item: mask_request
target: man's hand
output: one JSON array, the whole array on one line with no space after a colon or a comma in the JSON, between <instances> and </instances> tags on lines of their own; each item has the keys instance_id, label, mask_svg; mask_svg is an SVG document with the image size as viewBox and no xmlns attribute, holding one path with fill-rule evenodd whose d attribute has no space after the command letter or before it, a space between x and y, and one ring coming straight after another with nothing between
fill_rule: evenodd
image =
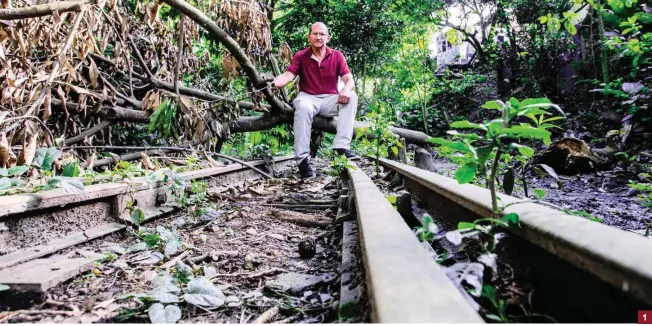
<instances>
[{"instance_id":1,"label":"man's hand","mask_svg":"<svg viewBox=\"0 0 652 326\"><path fill-rule=\"evenodd\" d=\"M350 100L350 92L342 90L344 91L340 92L336 103L339 104L348 104Z\"/></svg>"}]
</instances>

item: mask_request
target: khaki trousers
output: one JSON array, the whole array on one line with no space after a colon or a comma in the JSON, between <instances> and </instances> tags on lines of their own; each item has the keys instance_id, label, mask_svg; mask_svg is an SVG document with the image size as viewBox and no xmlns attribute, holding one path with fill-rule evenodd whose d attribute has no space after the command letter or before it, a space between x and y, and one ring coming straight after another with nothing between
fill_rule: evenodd
<instances>
[{"instance_id":1,"label":"khaki trousers","mask_svg":"<svg viewBox=\"0 0 652 326\"><path fill-rule=\"evenodd\" d=\"M325 117L337 117L337 132L333 144L333 149L349 149L353 134L353 128L358 102L358 97L353 91L348 104L337 104L338 95L330 94L316 95L300 92L293 102L295 110L294 119L294 145L295 157L297 164L310 155L310 141L313 118L317 115Z\"/></svg>"}]
</instances>

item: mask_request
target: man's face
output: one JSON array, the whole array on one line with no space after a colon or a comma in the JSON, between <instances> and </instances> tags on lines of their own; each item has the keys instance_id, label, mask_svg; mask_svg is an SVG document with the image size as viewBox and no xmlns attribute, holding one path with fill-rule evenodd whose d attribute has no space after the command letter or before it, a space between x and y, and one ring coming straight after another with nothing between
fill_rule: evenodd
<instances>
[{"instance_id":1,"label":"man's face","mask_svg":"<svg viewBox=\"0 0 652 326\"><path fill-rule=\"evenodd\" d=\"M311 30L308 35L308 40L311 44L312 47L316 48L320 48L325 46L330 39L327 29L320 25L318 24L312 26Z\"/></svg>"}]
</instances>

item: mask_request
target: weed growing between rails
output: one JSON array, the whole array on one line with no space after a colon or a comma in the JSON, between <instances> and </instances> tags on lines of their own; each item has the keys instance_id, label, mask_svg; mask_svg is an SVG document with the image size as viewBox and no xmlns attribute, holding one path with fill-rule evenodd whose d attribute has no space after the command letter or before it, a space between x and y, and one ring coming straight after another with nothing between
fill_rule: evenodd
<instances>
[{"instance_id":1,"label":"weed growing between rails","mask_svg":"<svg viewBox=\"0 0 652 326\"><path fill-rule=\"evenodd\" d=\"M386 117L386 113L383 105L379 106L377 111L370 112L365 116L370 125L366 127L358 129L356 132L355 138L361 142L360 148L365 155L373 156L375 159L376 175L380 175L379 163L379 157L387 157L389 149L398 157L399 149L400 148L404 147L398 136L391 131L391 127L393 126L393 122ZM370 134L374 137L371 141L366 138L361 137L366 134Z\"/></svg>"},{"instance_id":2,"label":"weed growing between rails","mask_svg":"<svg viewBox=\"0 0 652 326\"><path fill-rule=\"evenodd\" d=\"M459 261L446 268L450 278L466 293L463 284L472 288L468 293L483 305L483 314L486 319L502 322L511 322L534 318L551 320L550 317L531 313L521 304L521 308L524 316L508 310L506 302L501 296L503 271L499 270L499 261L495 253L497 244L504 235L500 228L519 227L519 216L514 213L504 214L505 206L500 205L500 199L497 194L497 182L499 174L503 174L503 189L513 189L514 177L514 170L506 166L506 161L516 155L525 166L534 153L534 149L516 142L522 139L539 140L549 146L551 133L547 129L554 126L548 123L563 117L546 117L552 114L547 109L554 108L563 114L560 108L546 99L526 99L522 101L512 98L506 103L499 101L491 101L484 104L482 108L500 111L502 117L483 123L472 123L468 121L458 121L451 124L453 128L474 130L474 133L462 133L456 130L447 131L455 140L447 140L443 138L430 138L429 142L441 145L455 153L460 165L454 175L456 180L461 184L472 182L477 176L485 179L491 195L492 205L492 216L469 222L460 222L455 230L442 233L431 217L425 216L422 221L423 226L416 230L417 236L423 241L432 242L436 240L446 241L453 246L446 247L459 251L439 253L436 259L442 263L463 251L468 261L464 262ZM534 124L516 122L520 117L528 117ZM542 198L545 193L538 189L534 193ZM484 276L486 271L490 272L489 277ZM487 285L485 280L490 280Z\"/></svg>"}]
</instances>

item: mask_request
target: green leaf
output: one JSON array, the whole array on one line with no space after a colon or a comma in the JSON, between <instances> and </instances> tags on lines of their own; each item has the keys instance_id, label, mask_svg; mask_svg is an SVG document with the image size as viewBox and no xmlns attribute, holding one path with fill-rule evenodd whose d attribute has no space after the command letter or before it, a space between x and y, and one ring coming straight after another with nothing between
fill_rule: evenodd
<instances>
[{"instance_id":1,"label":"green leaf","mask_svg":"<svg viewBox=\"0 0 652 326\"><path fill-rule=\"evenodd\" d=\"M511 195L513 191L514 185L515 176L514 175L514 170L510 167L505 174L503 178L503 188L504 192L508 195Z\"/></svg>"},{"instance_id":2,"label":"green leaf","mask_svg":"<svg viewBox=\"0 0 652 326\"><path fill-rule=\"evenodd\" d=\"M64 165L62 176L67 177L78 177L80 173L80 169L79 165L75 162L69 162Z\"/></svg>"},{"instance_id":3,"label":"green leaf","mask_svg":"<svg viewBox=\"0 0 652 326\"><path fill-rule=\"evenodd\" d=\"M463 184L471 182L474 178L477 171L478 165L474 162L470 162L465 164L458 168L454 175L459 184Z\"/></svg>"},{"instance_id":4,"label":"green leaf","mask_svg":"<svg viewBox=\"0 0 652 326\"><path fill-rule=\"evenodd\" d=\"M144 220L145 219L145 215L143 211L139 208L135 208L133 212L131 213L130 218L133 223L137 225L141 224Z\"/></svg>"},{"instance_id":5,"label":"green leaf","mask_svg":"<svg viewBox=\"0 0 652 326\"><path fill-rule=\"evenodd\" d=\"M518 214L514 213L509 213L501 218L500 220L507 223L509 225L517 225L519 221L519 217Z\"/></svg>"},{"instance_id":6,"label":"green leaf","mask_svg":"<svg viewBox=\"0 0 652 326\"><path fill-rule=\"evenodd\" d=\"M427 141L431 143L443 145L455 150L466 153L468 153L472 152L472 151L468 145L462 142L456 141L450 141L440 137L436 138L428 138Z\"/></svg>"},{"instance_id":7,"label":"green leaf","mask_svg":"<svg viewBox=\"0 0 652 326\"><path fill-rule=\"evenodd\" d=\"M530 158L534 155L534 149L530 148L530 147L514 143L512 145L518 149L519 153L529 159Z\"/></svg>"},{"instance_id":8,"label":"green leaf","mask_svg":"<svg viewBox=\"0 0 652 326\"><path fill-rule=\"evenodd\" d=\"M78 194L83 193L85 188L83 183L79 180L71 178L63 177L51 177L53 178L48 178L47 183L51 188L59 188L63 189L65 193Z\"/></svg>"},{"instance_id":9,"label":"green leaf","mask_svg":"<svg viewBox=\"0 0 652 326\"><path fill-rule=\"evenodd\" d=\"M450 124L451 129L452 128L459 128L474 129L478 129L486 131L487 129L484 125L480 124L472 123L466 120L462 120L464 121L457 121Z\"/></svg>"},{"instance_id":10,"label":"green leaf","mask_svg":"<svg viewBox=\"0 0 652 326\"><path fill-rule=\"evenodd\" d=\"M386 196L386 198L391 204L395 204L397 199L397 196L395 195L390 195Z\"/></svg>"},{"instance_id":11,"label":"green leaf","mask_svg":"<svg viewBox=\"0 0 652 326\"><path fill-rule=\"evenodd\" d=\"M483 139L485 138L473 133L461 133L456 130L447 130L446 133L452 136L470 140L473 141Z\"/></svg>"},{"instance_id":12,"label":"green leaf","mask_svg":"<svg viewBox=\"0 0 652 326\"><path fill-rule=\"evenodd\" d=\"M538 128L534 128L530 126L513 126L513 127L502 129L498 132L501 134L512 135L519 137L528 137L532 138L541 139L548 146L551 142L550 138L551 134L550 132L544 129Z\"/></svg>"},{"instance_id":13,"label":"green leaf","mask_svg":"<svg viewBox=\"0 0 652 326\"><path fill-rule=\"evenodd\" d=\"M548 21L548 17L544 16L542 16L538 18L540 24L544 24Z\"/></svg>"},{"instance_id":14,"label":"green leaf","mask_svg":"<svg viewBox=\"0 0 652 326\"><path fill-rule=\"evenodd\" d=\"M494 101L489 101L482 105L482 108L491 109L496 109L501 110L503 107L503 105L499 104L503 102Z\"/></svg>"},{"instance_id":15,"label":"green leaf","mask_svg":"<svg viewBox=\"0 0 652 326\"><path fill-rule=\"evenodd\" d=\"M6 177L2 177L1 179L0 177L0 190L4 190L9 189L12 187L12 180Z\"/></svg>"},{"instance_id":16,"label":"green leaf","mask_svg":"<svg viewBox=\"0 0 652 326\"><path fill-rule=\"evenodd\" d=\"M492 286L488 285L484 285L482 292L482 296L487 297L495 306L497 305L496 298L496 289Z\"/></svg>"},{"instance_id":17,"label":"green leaf","mask_svg":"<svg viewBox=\"0 0 652 326\"><path fill-rule=\"evenodd\" d=\"M222 306L225 302L225 297L221 290L216 287L211 282L204 278L196 278L189 282L188 285L186 294L183 295L186 302L191 304L205 308L216 308Z\"/></svg>"},{"instance_id":18,"label":"green leaf","mask_svg":"<svg viewBox=\"0 0 652 326\"><path fill-rule=\"evenodd\" d=\"M175 305L168 305L164 307L162 303L156 303L149 307L148 313L151 323L156 324L173 324L180 320L182 315L181 311L179 307Z\"/></svg>"},{"instance_id":19,"label":"green leaf","mask_svg":"<svg viewBox=\"0 0 652 326\"><path fill-rule=\"evenodd\" d=\"M546 196L547 192L545 190L540 188L537 188L533 190L534 194L537 196L539 200L543 199Z\"/></svg>"},{"instance_id":20,"label":"green leaf","mask_svg":"<svg viewBox=\"0 0 652 326\"><path fill-rule=\"evenodd\" d=\"M365 128L360 128L356 130L355 140L356 139L357 140L363 136L367 131L368 127L363 127Z\"/></svg>"},{"instance_id":21,"label":"green leaf","mask_svg":"<svg viewBox=\"0 0 652 326\"><path fill-rule=\"evenodd\" d=\"M174 254L181 248L182 244L181 242L176 239L169 240L166 244L164 252L165 256L169 258L170 256Z\"/></svg>"},{"instance_id":22,"label":"green leaf","mask_svg":"<svg viewBox=\"0 0 652 326\"><path fill-rule=\"evenodd\" d=\"M461 231L464 230L473 229L475 228L475 224L474 223L464 222L459 222L458 225L457 229Z\"/></svg>"},{"instance_id":23,"label":"green leaf","mask_svg":"<svg viewBox=\"0 0 652 326\"><path fill-rule=\"evenodd\" d=\"M489 146L480 147L476 148L477 155L478 159L478 165L482 167L482 165L483 167L491 154L493 150L493 146L489 145Z\"/></svg>"},{"instance_id":24,"label":"green leaf","mask_svg":"<svg viewBox=\"0 0 652 326\"><path fill-rule=\"evenodd\" d=\"M7 170L7 174L10 176L18 177L27 172L29 169L27 166L23 165L19 166L16 166L12 167Z\"/></svg>"},{"instance_id":25,"label":"green leaf","mask_svg":"<svg viewBox=\"0 0 652 326\"><path fill-rule=\"evenodd\" d=\"M399 152L399 150L397 146L392 146L391 149L395 156L398 156Z\"/></svg>"},{"instance_id":26,"label":"green leaf","mask_svg":"<svg viewBox=\"0 0 652 326\"><path fill-rule=\"evenodd\" d=\"M263 136L261 132L259 131L257 131L250 134L250 139L254 146L262 142Z\"/></svg>"},{"instance_id":27,"label":"green leaf","mask_svg":"<svg viewBox=\"0 0 652 326\"><path fill-rule=\"evenodd\" d=\"M509 102L512 108L517 109L519 109L521 106L520 102L515 98L511 97L513 98L510 98Z\"/></svg>"},{"instance_id":28,"label":"green leaf","mask_svg":"<svg viewBox=\"0 0 652 326\"><path fill-rule=\"evenodd\" d=\"M32 165L36 166L45 171L51 171L52 165L56 160L60 158L62 152L55 148L40 148L36 150L36 155L32 163Z\"/></svg>"}]
</instances>

